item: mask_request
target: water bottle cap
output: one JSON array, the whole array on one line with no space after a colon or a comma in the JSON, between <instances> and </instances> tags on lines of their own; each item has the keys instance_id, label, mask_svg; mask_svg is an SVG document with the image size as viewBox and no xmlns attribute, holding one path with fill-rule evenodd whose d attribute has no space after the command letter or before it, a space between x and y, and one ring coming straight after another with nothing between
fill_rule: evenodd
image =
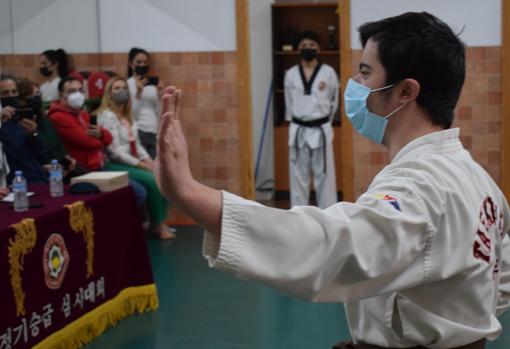
<instances>
[{"instance_id":1,"label":"water bottle cap","mask_svg":"<svg viewBox=\"0 0 510 349\"><path fill-rule=\"evenodd\" d=\"M16 172L15 170L15 176L21 176L22 175L22 171L21 170L17 170Z\"/></svg>"},{"instance_id":2,"label":"water bottle cap","mask_svg":"<svg viewBox=\"0 0 510 349\"><path fill-rule=\"evenodd\" d=\"M52 161L51 159L51 164L58 164L58 160L54 159Z\"/></svg>"}]
</instances>

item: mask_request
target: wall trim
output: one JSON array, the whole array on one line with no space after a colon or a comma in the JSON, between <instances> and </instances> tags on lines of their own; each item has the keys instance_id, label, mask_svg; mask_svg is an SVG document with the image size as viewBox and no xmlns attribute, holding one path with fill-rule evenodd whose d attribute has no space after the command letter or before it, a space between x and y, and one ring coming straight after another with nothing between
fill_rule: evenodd
<instances>
[{"instance_id":1,"label":"wall trim","mask_svg":"<svg viewBox=\"0 0 510 349\"><path fill-rule=\"evenodd\" d=\"M501 59L501 91L502 95L501 116L501 186L503 191L506 196L507 200L510 200L510 1L502 1L502 36Z\"/></svg>"},{"instance_id":2,"label":"wall trim","mask_svg":"<svg viewBox=\"0 0 510 349\"><path fill-rule=\"evenodd\" d=\"M354 201L354 180L353 157L353 129L351 124L345 116L344 104L342 100L341 105L341 116L343 119L341 125L341 134L342 140L341 144L342 180L343 201ZM339 0L338 5L340 36L340 84L343 97L343 90L352 74L352 58L350 28L350 0Z\"/></svg>"},{"instance_id":3,"label":"wall trim","mask_svg":"<svg viewBox=\"0 0 510 349\"><path fill-rule=\"evenodd\" d=\"M240 181L240 193L244 198L255 199L255 188L253 168L253 158L252 139L253 135L252 124L251 81L250 72L249 23L249 17L248 0L236 0L236 24L237 48L236 52L237 62L237 82L239 98L239 114L238 118L239 122L239 154L240 166L239 171Z\"/></svg>"}]
</instances>

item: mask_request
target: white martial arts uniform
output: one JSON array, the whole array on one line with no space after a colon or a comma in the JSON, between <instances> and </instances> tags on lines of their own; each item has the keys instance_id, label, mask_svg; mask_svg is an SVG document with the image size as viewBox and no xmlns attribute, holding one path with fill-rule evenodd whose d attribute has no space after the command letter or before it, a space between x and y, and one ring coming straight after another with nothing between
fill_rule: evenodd
<instances>
[{"instance_id":1,"label":"white martial arts uniform","mask_svg":"<svg viewBox=\"0 0 510 349\"><path fill-rule=\"evenodd\" d=\"M293 118L308 122L321 119L329 119L319 127L307 127L298 125L294 122L290 123L288 140L289 150L289 166L291 206L309 204L310 172L313 172L313 181L319 207L326 208L337 202L335 169L332 145L333 133L331 123L338 106L338 78L334 69L326 64L321 64L316 76L311 85L310 93L306 94L304 82L298 65L293 66L286 72L284 81L285 103L285 117L287 121L292 121ZM326 163L323 162L326 156Z\"/></svg>"},{"instance_id":2,"label":"white martial arts uniform","mask_svg":"<svg viewBox=\"0 0 510 349\"><path fill-rule=\"evenodd\" d=\"M367 191L355 203L341 202L323 211L313 207L296 207L288 211L266 207L224 192L220 243L214 236L207 233L204 242L204 254L212 267L229 272L239 277L257 281L295 296L321 302L344 302L351 335L354 340L391 348L421 345L432 348L449 348L461 346L484 338L495 339L503 328L496 317L510 306L509 238L510 209L500 189L463 147L458 138L458 128L421 136L407 144L387 166L377 175Z\"/></svg>"},{"instance_id":3,"label":"white martial arts uniform","mask_svg":"<svg viewBox=\"0 0 510 349\"><path fill-rule=\"evenodd\" d=\"M45 102L49 102L57 100L59 100L60 96L59 97L58 85L61 80L61 78L57 76L57 77L52 80L44 82L40 87L41 95L42 100Z\"/></svg>"}]
</instances>

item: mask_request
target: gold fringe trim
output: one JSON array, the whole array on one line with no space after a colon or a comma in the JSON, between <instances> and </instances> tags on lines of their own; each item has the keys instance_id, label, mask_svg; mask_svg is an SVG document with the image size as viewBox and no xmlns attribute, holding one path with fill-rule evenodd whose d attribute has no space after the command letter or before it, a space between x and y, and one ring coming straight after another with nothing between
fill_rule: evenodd
<instances>
[{"instance_id":1,"label":"gold fringe trim","mask_svg":"<svg viewBox=\"0 0 510 349\"><path fill-rule=\"evenodd\" d=\"M86 207L83 201L78 201L72 204L64 206L70 210L70 216L69 218L71 227L75 233L82 233L87 247L87 273L86 277L89 278L93 275L94 271L93 267L94 253L94 219L92 209Z\"/></svg>"},{"instance_id":2,"label":"gold fringe trim","mask_svg":"<svg viewBox=\"0 0 510 349\"><path fill-rule=\"evenodd\" d=\"M22 281L22 272L24 268L24 256L31 252L37 241L37 233L34 219L30 218L26 218L20 222L10 226L16 230L16 233L14 239L9 239L8 253L10 266L11 284L12 289L16 305L16 315L18 316L25 315L25 310L24 303L26 296L23 290Z\"/></svg>"},{"instance_id":3,"label":"gold fringe trim","mask_svg":"<svg viewBox=\"0 0 510 349\"><path fill-rule=\"evenodd\" d=\"M136 312L140 313L155 310L159 307L159 301L155 284L127 288L123 290L114 298L108 301L69 324L65 327L49 336L32 348L35 349L75 349L83 346L102 334L107 329L115 325L124 318Z\"/></svg>"}]
</instances>

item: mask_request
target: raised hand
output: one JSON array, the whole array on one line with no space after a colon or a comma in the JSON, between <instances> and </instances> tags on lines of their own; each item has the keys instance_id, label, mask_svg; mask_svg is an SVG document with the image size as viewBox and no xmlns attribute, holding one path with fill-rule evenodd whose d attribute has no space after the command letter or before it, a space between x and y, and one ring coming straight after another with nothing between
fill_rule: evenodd
<instances>
[{"instance_id":1,"label":"raised hand","mask_svg":"<svg viewBox=\"0 0 510 349\"><path fill-rule=\"evenodd\" d=\"M182 94L174 85L166 88L161 100L162 109L157 140L157 156L155 161L154 172L156 180L162 194L169 199L171 203L178 205L186 214L200 225L213 234L220 236L221 230L222 195L220 191L208 187L194 180L190 171L187 141L183 133L179 117Z\"/></svg>"},{"instance_id":2,"label":"raised hand","mask_svg":"<svg viewBox=\"0 0 510 349\"><path fill-rule=\"evenodd\" d=\"M180 90L173 86L166 88L162 97L162 108L157 139L157 156L154 167L154 172L157 183L163 195L171 200L179 201L184 194L185 190L193 185L194 181L190 169L187 141L183 133L179 117L182 94Z\"/></svg>"}]
</instances>

